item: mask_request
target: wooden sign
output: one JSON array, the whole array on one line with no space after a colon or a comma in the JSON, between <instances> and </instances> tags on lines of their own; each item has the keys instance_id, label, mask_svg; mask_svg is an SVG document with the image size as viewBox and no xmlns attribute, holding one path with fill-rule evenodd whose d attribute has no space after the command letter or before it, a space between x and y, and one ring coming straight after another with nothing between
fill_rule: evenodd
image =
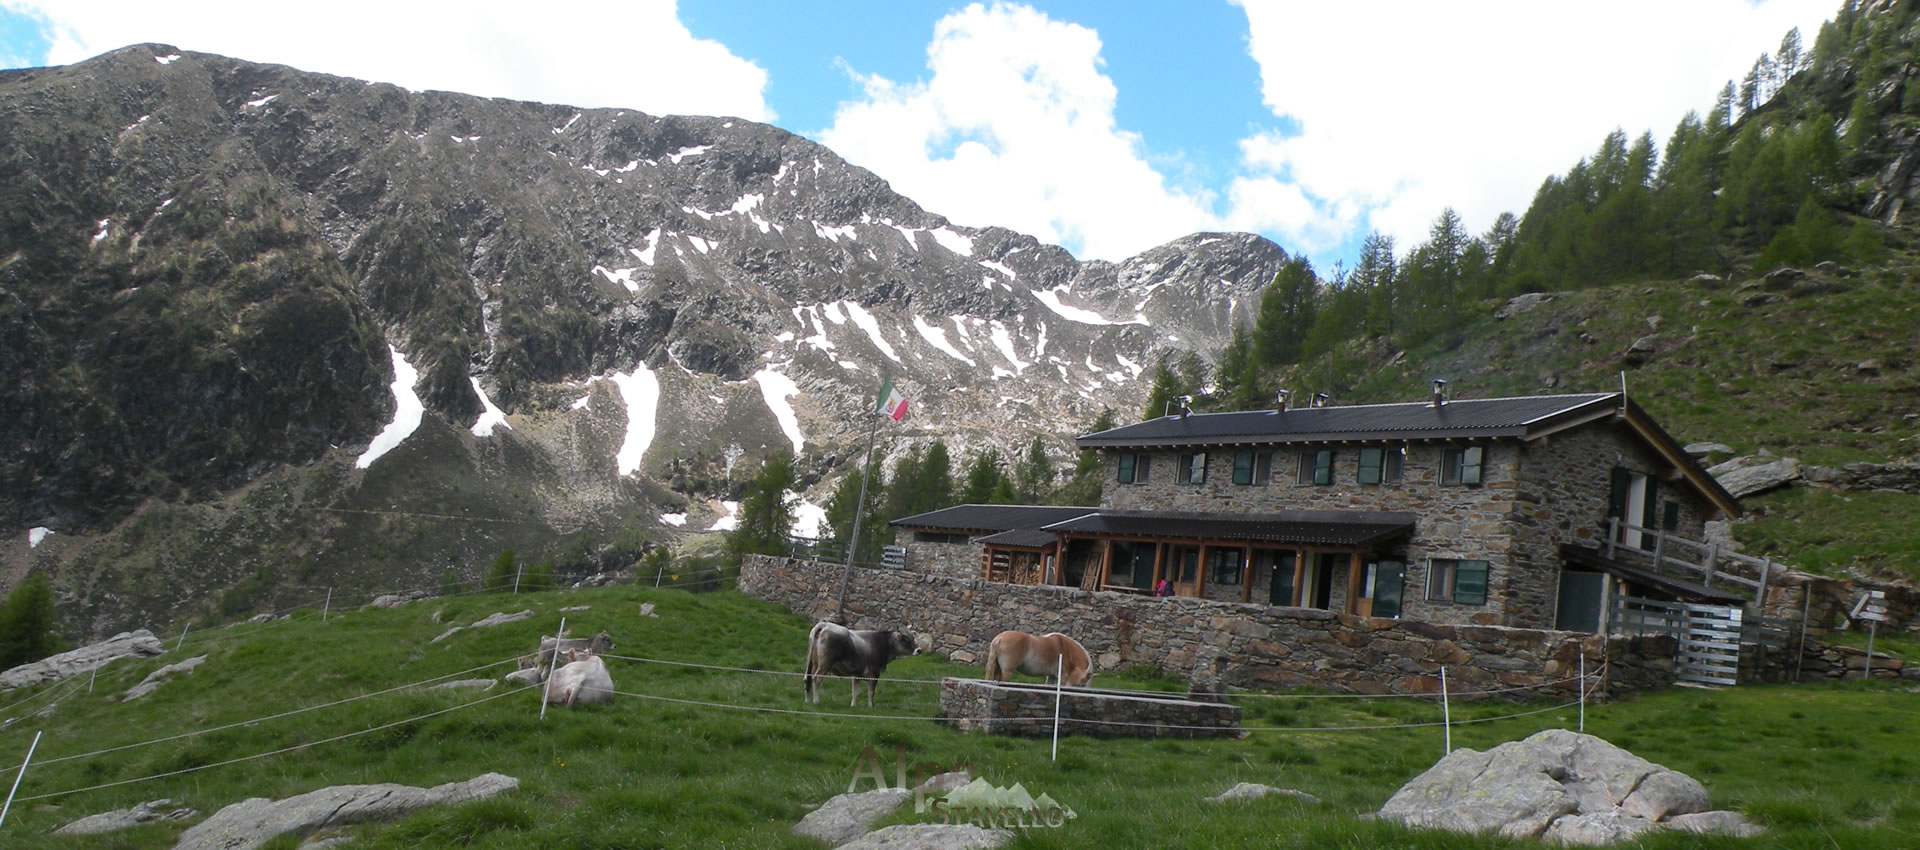
<instances>
[{"instance_id":1,"label":"wooden sign","mask_svg":"<svg viewBox=\"0 0 1920 850\"><path fill-rule=\"evenodd\" d=\"M1849 614L1849 619L1882 622L1888 621L1885 595L1884 591L1875 590L1863 595L1857 602Z\"/></svg>"}]
</instances>

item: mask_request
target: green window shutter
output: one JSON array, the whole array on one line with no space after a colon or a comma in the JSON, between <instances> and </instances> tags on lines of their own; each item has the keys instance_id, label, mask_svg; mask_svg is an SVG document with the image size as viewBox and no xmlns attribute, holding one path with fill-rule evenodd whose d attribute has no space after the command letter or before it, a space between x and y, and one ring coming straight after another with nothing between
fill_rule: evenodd
<instances>
[{"instance_id":1,"label":"green window shutter","mask_svg":"<svg viewBox=\"0 0 1920 850\"><path fill-rule=\"evenodd\" d=\"M1486 560L1462 560L1457 563L1453 601L1457 604L1484 604L1486 600L1487 584L1489 568Z\"/></svg>"},{"instance_id":2,"label":"green window shutter","mask_svg":"<svg viewBox=\"0 0 1920 850\"><path fill-rule=\"evenodd\" d=\"M1662 520L1661 529L1668 531L1677 531L1679 527L1680 506L1678 502L1672 501L1667 501L1664 506L1664 515Z\"/></svg>"},{"instance_id":3,"label":"green window shutter","mask_svg":"<svg viewBox=\"0 0 1920 850\"><path fill-rule=\"evenodd\" d=\"M1249 451L1241 451L1235 453L1233 475L1233 483L1237 485L1249 485L1253 483L1254 475L1254 453Z\"/></svg>"},{"instance_id":4,"label":"green window shutter","mask_svg":"<svg viewBox=\"0 0 1920 850\"><path fill-rule=\"evenodd\" d=\"M1608 517L1625 519L1626 508L1628 501L1628 494L1631 483L1631 475L1625 468L1615 467L1611 473L1611 489L1609 497Z\"/></svg>"},{"instance_id":5,"label":"green window shutter","mask_svg":"<svg viewBox=\"0 0 1920 850\"><path fill-rule=\"evenodd\" d=\"M1136 455L1132 453L1123 453L1118 456L1116 480L1121 483L1134 483L1136 471Z\"/></svg>"},{"instance_id":6,"label":"green window shutter","mask_svg":"<svg viewBox=\"0 0 1920 850\"><path fill-rule=\"evenodd\" d=\"M1322 450L1314 453L1313 483L1317 485L1324 485L1331 484L1332 475L1333 455L1332 450Z\"/></svg>"},{"instance_id":7,"label":"green window shutter","mask_svg":"<svg viewBox=\"0 0 1920 850\"><path fill-rule=\"evenodd\" d=\"M1460 480L1463 485L1479 485L1483 482L1482 474L1484 455L1484 447L1476 446L1471 446L1463 449L1462 456Z\"/></svg>"},{"instance_id":8,"label":"green window shutter","mask_svg":"<svg viewBox=\"0 0 1920 850\"><path fill-rule=\"evenodd\" d=\"M1359 484L1379 484L1382 480L1385 450L1380 448L1361 448L1359 456L1357 478Z\"/></svg>"},{"instance_id":9,"label":"green window shutter","mask_svg":"<svg viewBox=\"0 0 1920 850\"><path fill-rule=\"evenodd\" d=\"M1375 576L1375 590L1371 616L1397 619L1400 615L1404 593L1405 564L1395 561L1384 561L1377 565Z\"/></svg>"}]
</instances>

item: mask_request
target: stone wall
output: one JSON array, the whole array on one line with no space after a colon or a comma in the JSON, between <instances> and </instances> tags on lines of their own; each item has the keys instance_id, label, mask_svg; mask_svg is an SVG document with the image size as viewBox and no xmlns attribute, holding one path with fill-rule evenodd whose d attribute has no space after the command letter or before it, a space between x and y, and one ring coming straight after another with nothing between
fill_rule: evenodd
<instances>
[{"instance_id":1,"label":"stone wall","mask_svg":"<svg viewBox=\"0 0 1920 850\"><path fill-rule=\"evenodd\" d=\"M965 578L978 577L982 571L983 547L973 542L953 543L915 541L911 533L899 533L896 538L908 550L907 567L912 570L950 578Z\"/></svg>"},{"instance_id":2,"label":"stone wall","mask_svg":"<svg viewBox=\"0 0 1920 850\"><path fill-rule=\"evenodd\" d=\"M1487 626L1459 626L1353 616L1309 609L1246 605L1187 598L1154 598L1122 593L944 578L919 573L855 569L846 604L849 625L858 628L906 628L918 635L927 649L963 663L981 662L986 644L1001 630L1067 633L1087 647L1101 672L1142 664L1183 678L1218 656L1226 660L1218 677L1227 685L1255 688L1309 687L1366 694L1438 693L1443 665L1453 692L1465 699L1494 694L1524 698L1548 691L1571 696L1582 654L1591 672L1610 659L1609 686L1616 688L1660 687L1672 683L1672 642L1663 638L1606 641L1589 634ZM751 555L742 563L740 590L818 620L833 614L841 567Z\"/></svg>"},{"instance_id":3,"label":"stone wall","mask_svg":"<svg viewBox=\"0 0 1920 850\"><path fill-rule=\"evenodd\" d=\"M1058 708L1061 733L1103 737L1237 737L1241 732L1241 707L1220 702L1197 702L1171 693L1159 696L1117 693L1095 689L1066 687L1059 689ZM941 684L940 709L962 731L1044 738L1053 733L1057 691L1051 685L947 678Z\"/></svg>"}]
</instances>

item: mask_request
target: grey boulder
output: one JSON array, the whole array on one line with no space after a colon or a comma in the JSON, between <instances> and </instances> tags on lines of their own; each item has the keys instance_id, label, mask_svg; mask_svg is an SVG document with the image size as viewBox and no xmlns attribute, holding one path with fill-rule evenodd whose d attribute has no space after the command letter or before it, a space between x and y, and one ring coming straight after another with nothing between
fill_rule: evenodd
<instances>
[{"instance_id":1,"label":"grey boulder","mask_svg":"<svg viewBox=\"0 0 1920 850\"><path fill-rule=\"evenodd\" d=\"M1316 804L1321 802L1316 796L1292 789L1285 789L1258 783L1242 782L1216 796L1204 798L1207 802L1223 802L1239 800L1250 800L1268 796L1285 796Z\"/></svg>"},{"instance_id":2,"label":"grey boulder","mask_svg":"<svg viewBox=\"0 0 1920 850\"><path fill-rule=\"evenodd\" d=\"M353 785L334 786L276 801L256 797L224 807L214 815L184 831L173 850L252 850L284 834L306 835L330 827L395 818L428 807L491 797L518 788L518 780L498 773L487 773L468 781L423 788L393 784Z\"/></svg>"},{"instance_id":3,"label":"grey boulder","mask_svg":"<svg viewBox=\"0 0 1920 850\"><path fill-rule=\"evenodd\" d=\"M1013 834L1005 830L983 828L969 824L906 824L891 826L875 831L849 843L840 845L838 850L993 850L1004 846L1014 838Z\"/></svg>"},{"instance_id":4,"label":"grey boulder","mask_svg":"<svg viewBox=\"0 0 1920 850\"><path fill-rule=\"evenodd\" d=\"M207 660L208 656L203 654L178 663L164 666L152 672L139 683L125 693L122 702L128 702L146 696L158 688L165 680L178 673L190 673Z\"/></svg>"},{"instance_id":5,"label":"grey boulder","mask_svg":"<svg viewBox=\"0 0 1920 850\"><path fill-rule=\"evenodd\" d=\"M1595 844L1620 840L1654 828L1667 828L1681 817L1709 811L1709 799L1704 787L1690 777L1648 761L1596 737L1563 730L1550 730L1482 752L1462 748L1449 754L1428 771L1405 785L1382 807L1378 816L1416 827L1519 838L1545 836L1564 843ZM1701 819L1701 826L1724 826L1719 820Z\"/></svg>"},{"instance_id":6,"label":"grey boulder","mask_svg":"<svg viewBox=\"0 0 1920 850\"><path fill-rule=\"evenodd\" d=\"M131 808L101 813L84 817L57 828L52 832L57 835L91 835L117 831L149 823L172 820L191 819L199 814L196 810L176 805L171 799L160 799L141 803Z\"/></svg>"},{"instance_id":7,"label":"grey boulder","mask_svg":"<svg viewBox=\"0 0 1920 850\"><path fill-rule=\"evenodd\" d=\"M895 811L912 795L911 791L899 788L884 788L870 791L845 793L831 798L817 809L807 814L793 829L796 834L821 840L832 846L838 846L866 834L876 822Z\"/></svg>"},{"instance_id":8,"label":"grey boulder","mask_svg":"<svg viewBox=\"0 0 1920 850\"><path fill-rule=\"evenodd\" d=\"M62 680L104 665L120 658L135 656L157 656L166 652L163 644L149 631L143 629L116 635L106 641L66 652L0 672L0 692Z\"/></svg>"}]
</instances>

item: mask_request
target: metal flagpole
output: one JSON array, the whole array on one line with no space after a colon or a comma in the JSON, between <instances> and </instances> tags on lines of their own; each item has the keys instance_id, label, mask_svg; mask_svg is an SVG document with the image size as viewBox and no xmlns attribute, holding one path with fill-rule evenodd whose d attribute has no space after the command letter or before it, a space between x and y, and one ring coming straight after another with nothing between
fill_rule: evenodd
<instances>
[{"instance_id":1,"label":"metal flagpole","mask_svg":"<svg viewBox=\"0 0 1920 850\"><path fill-rule=\"evenodd\" d=\"M869 440L862 472L861 484L852 532L852 536L845 553L845 565L842 583L838 597L834 621L844 625L844 604L850 582L854 556L860 543L863 520L869 482L872 474L872 456L879 419L873 417L870 421Z\"/></svg>"}]
</instances>

